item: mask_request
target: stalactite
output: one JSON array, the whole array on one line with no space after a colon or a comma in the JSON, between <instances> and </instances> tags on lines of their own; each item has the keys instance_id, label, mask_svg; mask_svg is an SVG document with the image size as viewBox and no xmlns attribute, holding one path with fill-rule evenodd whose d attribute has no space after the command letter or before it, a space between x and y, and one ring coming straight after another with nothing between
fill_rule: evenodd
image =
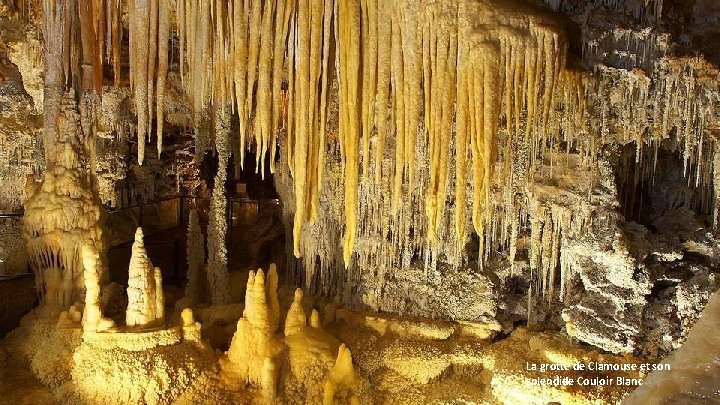
<instances>
[{"instance_id":1,"label":"stalactite","mask_svg":"<svg viewBox=\"0 0 720 405\"><path fill-rule=\"evenodd\" d=\"M158 158L162 151L163 142L165 85L168 71L168 47L170 39L170 7L169 0L159 0L158 37L158 66L157 79L156 102L157 149Z\"/></svg>"},{"instance_id":2,"label":"stalactite","mask_svg":"<svg viewBox=\"0 0 720 405\"><path fill-rule=\"evenodd\" d=\"M130 7L130 79L134 94L135 108L138 119L137 128L138 156L138 164L143 165L145 154L145 146L150 134L150 129L153 118L156 118L157 132L157 143L158 155L162 152L163 112L165 86L168 68L168 57L170 13L170 0L131 0Z\"/></svg>"},{"instance_id":3,"label":"stalactite","mask_svg":"<svg viewBox=\"0 0 720 405\"><path fill-rule=\"evenodd\" d=\"M158 19L159 9L158 0L149 0L150 4L149 11L148 28L149 32L148 43L147 66L147 76L145 79L147 82L147 104L145 107L147 110L146 116L148 129L148 140L150 137L150 127L154 116L153 111L155 92L155 82L157 67L157 60L159 55L158 48Z\"/></svg>"},{"instance_id":4,"label":"stalactite","mask_svg":"<svg viewBox=\"0 0 720 405\"><path fill-rule=\"evenodd\" d=\"M281 110L283 103L283 92L282 88L284 73L284 68L289 62L285 56L285 51L289 28L290 17L293 10L291 0L283 0L278 2L275 20L274 34L272 78L272 127L270 133L270 169L271 173L275 173L276 156L277 146L277 132L280 128Z\"/></svg>"},{"instance_id":5,"label":"stalactite","mask_svg":"<svg viewBox=\"0 0 720 405\"><path fill-rule=\"evenodd\" d=\"M265 168L265 157L268 146L267 140L271 138L272 123L273 119L272 114L273 108L271 104L273 100L271 91L272 87L272 63L271 63L273 47L273 27L272 23L276 2L265 2L260 30L261 36L258 66L257 96L257 105L254 131L258 154L256 156L256 171L261 173L262 178L264 178Z\"/></svg>"},{"instance_id":6,"label":"stalactite","mask_svg":"<svg viewBox=\"0 0 720 405\"><path fill-rule=\"evenodd\" d=\"M150 30L150 5L148 0L134 0L131 10L130 24L131 46L130 56L131 72L131 85L133 88L136 114L138 118L137 134L138 150L138 162L141 166L144 160L146 137L148 130L148 98L149 94L148 87L148 57L150 46L148 41Z\"/></svg>"},{"instance_id":7,"label":"stalactite","mask_svg":"<svg viewBox=\"0 0 720 405\"><path fill-rule=\"evenodd\" d=\"M382 172L382 165L384 154L385 141L388 131L388 106L391 78L391 73L390 64L386 62L391 61L392 43L391 13L390 8L377 1L378 13L377 26L373 32L377 32L377 55L378 59L377 68L377 91L375 103L376 103L376 122L377 140L374 152L375 160L375 182L380 183Z\"/></svg>"},{"instance_id":8,"label":"stalactite","mask_svg":"<svg viewBox=\"0 0 720 405\"><path fill-rule=\"evenodd\" d=\"M456 96L457 48L456 27L436 27L435 16L430 16L425 24L425 65L423 81L425 85L425 124L428 140L430 163L430 180L426 200L426 209L428 224L427 239L431 244L435 241L440 223L444 217L448 177L450 146L445 135L451 133L455 113L453 108ZM437 32L436 36L430 33Z\"/></svg>"},{"instance_id":9,"label":"stalactite","mask_svg":"<svg viewBox=\"0 0 720 405\"><path fill-rule=\"evenodd\" d=\"M113 82L116 87L120 85L121 75L121 53L122 17L122 12L119 0L107 0L108 10L109 12L107 13L109 21L108 25L109 39L109 45L107 48L112 50Z\"/></svg>"},{"instance_id":10,"label":"stalactite","mask_svg":"<svg viewBox=\"0 0 720 405\"><path fill-rule=\"evenodd\" d=\"M235 0L234 4L233 29L233 41L235 45L234 66L234 80L236 95L237 109L239 117L239 131L240 145L238 153L241 168L244 164L245 140L249 118L245 103L247 86L246 75L248 63L248 26L249 0Z\"/></svg>"},{"instance_id":11,"label":"stalactite","mask_svg":"<svg viewBox=\"0 0 720 405\"><path fill-rule=\"evenodd\" d=\"M315 232L342 236L342 257L347 267L356 252L360 268L408 265L418 254L431 270L443 254L456 264L471 230L480 236L481 265L497 249L507 249L512 262L518 253L517 239L527 220L526 189L539 168L561 147L585 157L587 165L597 160L597 147L618 133L633 134L632 140L658 142L677 127L688 171L696 184L711 184L698 168L708 164L708 147L702 137L716 101L698 83L688 64L660 66L658 76L644 76L638 71L611 75L616 82L605 80L604 67L596 67L595 77L566 68L567 40L560 22L530 5L513 1L482 0L475 3L424 4L420 9L414 2L362 0L336 3L314 0L269 2L236 0L231 3L203 0L196 4L184 0L179 7L181 53L187 69L186 86L193 102L197 130L200 114L234 105L239 117L239 161L243 166L245 149L255 144L256 171L263 172L267 152L274 173L279 130L285 130L282 161L292 178L294 214L294 255L304 257L312 275L318 260L321 278L328 277L338 258L333 243L301 240ZM544 280L533 293L540 294L554 283L556 267L564 269L556 248L561 241L563 215L549 212L547 221L529 220L537 232L539 251L533 271ZM648 54L664 52L658 38L620 34L613 41L626 41L634 65L643 65ZM320 206L325 182L344 195L342 208L334 210ZM325 153L339 154L341 185L323 179L336 173ZM588 53L592 37L585 30L583 39ZM478 17L491 18L494 23L477 26ZM645 3L659 15L660 1ZM684 103L673 92L685 93L692 102ZM329 222L320 213L345 216ZM592 93L602 94L597 103L589 101ZM331 111L336 93L339 112ZM213 71L211 84L206 72Z\"/></svg>"},{"instance_id":12,"label":"stalactite","mask_svg":"<svg viewBox=\"0 0 720 405\"><path fill-rule=\"evenodd\" d=\"M345 203L345 222L346 226L343 244L343 254L345 266L349 266L355 243L357 224L358 181L359 143L361 122L360 107L359 80L361 61L357 51L360 47L360 6L359 1L349 1L338 4L339 43L349 45L339 49L340 91L340 128L341 148L344 152L344 159L342 163L344 167Z\"/></svg>"}]
</instances>

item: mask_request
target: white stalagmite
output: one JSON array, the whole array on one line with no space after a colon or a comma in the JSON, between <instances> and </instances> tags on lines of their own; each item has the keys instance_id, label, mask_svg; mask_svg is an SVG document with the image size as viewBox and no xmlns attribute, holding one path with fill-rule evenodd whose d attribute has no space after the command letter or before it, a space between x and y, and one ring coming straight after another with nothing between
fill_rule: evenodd
<instances>
[{"instance_id":1,"label":"white stalagmite","mask_svg":"<svg viewBox=\"0 0 720 405\"><path fill-rule=\"evenodd\" d=\"M126 326L155 326L164 319L164 296L162 288L162 280L159 269L153 266L147 255L144 244L144 237L142 228L137 228L135 236L135 240L133 244L129 268L128 289L127 287L128 303L126 314Z\"/></svg>"},{"instance_id":2,"label":"white stalagmite","mask_svg":"<svg viewBox=\"0 0 720 405\"><path fill-rule=\"evenodd\" d=\"M273 334L278 330L281 312L278 299L277 292L279 282L276 263L271 263L266 278L269 312L270 329Z\"/></svg>"},{"instance_id":3,"label":"white stalagmite","mask_svg":"<svg viewBox=\"0 0 720 405\"><path fill-rule=\"evenodd\" d=\"M155 301L155 309L156 319L160 321L164 320L165 312L165 308L164 293L162 289L162 273L160 267L155 267L153 276L156 288Z\"/></svg>"},{"instance_id":4,"label":"white stalagmite","mask_svg":"<svg viewBox=\"0 0 720 405\"><path fill-rule=\"evenodd\" d=\"M351 352L343 343L339 348L336 362L330 371L326 379L323 391L323 405L331 405L335 403L334 397L336 392L343 389L355 390L359 383L359 379L353 365Z\"/></svg>"}]
</instances>

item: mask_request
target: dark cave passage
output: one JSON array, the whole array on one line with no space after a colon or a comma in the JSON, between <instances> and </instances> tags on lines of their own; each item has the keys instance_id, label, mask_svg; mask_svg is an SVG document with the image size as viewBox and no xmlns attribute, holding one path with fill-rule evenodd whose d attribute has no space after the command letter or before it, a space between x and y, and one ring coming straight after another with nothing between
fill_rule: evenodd
<instances>
[{"instance_id":1,"label":"dark cave passage","mask_svg":"<svg viewBox=\"0 0 720 405\"><path fill-rule=\"evenodd\" d=\"M669 219L681 217L698 221L704 226L710 226L712 219L712 184L700 184L696 187L695 171L693 167L685 168L682 155L678 152L660 146L655 150L650 146L644 146L642 155L644 160L638 162L636 144L632 143L621 147L614 170L619 202L619 210L627 221L634 221L657 233Z\"/></svg>"}]
</instances>

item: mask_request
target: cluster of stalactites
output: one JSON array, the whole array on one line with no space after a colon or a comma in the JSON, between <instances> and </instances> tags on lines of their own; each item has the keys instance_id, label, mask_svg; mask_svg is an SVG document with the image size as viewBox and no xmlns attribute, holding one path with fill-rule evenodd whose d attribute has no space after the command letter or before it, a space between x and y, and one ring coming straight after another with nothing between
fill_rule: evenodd
<instances>
[{"instance_id":1,"label":"cluster of stalactites","mask_svg":"<svg viewBox=\"0 0 720 405\"><path fill-rule=\"evenodd\" d=\"M256 169L264 176L266 156L269 152L270 171L275 172L278 129L288 128L288 155L286 159L293 177L296 200L295 237L299 241L301 224L316 217L324 159L325 139L332 52L331 43L333 3L320 0L297 3L288 0L268 1L236 0L232 1L202 0L196 5L186 0L178 2L178 31L183 82L191 97L197 137L201 136L200 121L210 105L237 112L239 120L239 150L237 154L240 166L244 166L244 154L251 141L255 143ZM295 253L300 254L296 243ZM282 88L286 80L287 89ZM285 110L285 120L281 119Z\"/></svg>"},{"instance_id":2,"label":"cluster of stalactites","mask_svg":"<svg viewBox=\"0 0 720 405\"><path fill-rule=\"evenodd\" d=\"M247 133L254 133L258 169L263 169L266 152L270 150L270 168L274 171L277 130L281 127L281 110L286 110L284 125L288 130L287 162L292 176L295 197L294 252L299 256L302 226L317 217L324 168L330 82L336 63L339 104L339 141L345 189L345 232L343 240L344 261L347 267L356 246L359 182L380 181L385 146L394 139L393 197L392 208L396 213L404 194L403 185L412 183L417 171L415 161L417 136L428 136L432 171L427 195L428 239L432 242L446 203L450 146L447 137L458 126L457 159L473 159L472 174L457 164L457 188L464 199L464 185L471 177L474 187L473 225L480 234L490 217L483 208L487 204L495 156L493 146L503 112L514 133L529 137L545 129L551 107L553 89L564 63L565 44L559 30L537 18L511 19L479 33L471 25L477 15L476 6L492 11L499 6L490 0L471 6L463 4L433 4L421 10L409 1L353 0L336 4L315 0L300 3L238 0L232 2L203 0L193 8L187 0L178 2L179 32L184 83L190 92L197 127L200 117L210 104L224 109L234 105L239 116L240 144L239 159L242 165ZM457 232L464 235L464 211L458 210ZM287 79L287 98L283 98L283 82Z\"/></svg>"},{"instance_id":3,"label":"cluster of stalactites","mask_svg":"<svg viewBox=\"0 0 720 405\"><path fill-rule=\"evenodd\" d=\"M129 275L127 292L128 298L128 305L126 311L126 326L149 326L156 325L164 319L164 295L162 287L162 277L160 268L154 267L147 255L144 244L144 237L142 229L138 228L135 235L135 240L133 244L129 268Z\"/></svg>"},{"instance_id":4,"label":"cluster of stalactites","mask_svg":"<svg viewBox=\"0 0 720 405\"><path fill-rule=\"evenodd\" d=\"M638 20L649 22L660 22L662 15L664 0L591 0L590 3L600 6L606 7L614 11L631 16ZM556 11L562 11L563 5L567 5L574 8L574 3L563 0L543 0L544 4Z\"/></svg>"},{"instance_id":5,"label":"cluster of stalactites","mask_svg":"<svg viewBox=\"0 0 720 405\"><path fill-rule=\"evenodd\" d=\"M270 1L232 0L178 0L177 5L181 76L191 98L196 132L198 137L201 118L209 106L236 111L239 117L239 149L238 154L240 165L244 165L244 152L248 143L247 136L253 134L256 147L256 170L261 171L264 177L265 155L270 151L270 168L274 172L275 165L276 134L280 124L281 108L285 103L282 86L284 73L289 61L286 56L289 21L294 3L288 0Z\"/></svg>"},{"instance_id":6,"label":"cluster of stalactites","mask_svg":"<svg viewBox=\"0 0 720 405\"><path fill-rule=\"evenodd\" d=\"M53 72L53 75L62 75L66 84L74 84L76 89L82 88L95 90L99 95L102 89L103 60L112 61L116 82L119 80L121 25L122 12L119 0L98 0L58 2L53 0L43 0L43 10L46 36L53 35L52 40L46 44L48 52L62 55L62 71Z\"/></svg>"},{"instance_id":7,"label":"cluster of stalactites","mask_svg":"<svg viewBox=\"0 0 720 405\"><path fill-rule=\"evenodd\" d=\"M343 246L345 265L349 264L355 242L358 182L380 181L388 128L394 128L394 168L391 211L396 214L406 193L405 185L412 187L417 170L418 136L426 137L430 170L426 191L427 243L433 245L444 214L450 181L451 141L454 132L455 171L453 175L455 201L466 201L468 184L472 184L472 225L480 236L493 219L489 203L497 155L496 146L500 129L508 132L507 149L517 142L530 143L532 160L537 156L548 138L555 88L559 86L565 62L566 44L561 31L537 17L524 21L510 19L497 26L478 30L473 24L474 13L468 5L431 5L419 11L407 2L380 3L372 1L344 2L338 9L338 36L340 84L340 135L345 181L345 236ZM455 212L456 239L460 245L465 241L466 212L463 204L457 204ZM511 186L511 151L507 150L505 164L500 175ZM484 2L476 6L500 13L493 2ZM472 161L469 174L465 161ZM360 180L357 168L362 160ZM503 116L506 127L500 128Z\"/></svg>"},{"instance_id":8,"label":"cluster of stalactites","mask_svg":"<svg viewBox=\"0 0 720 405\"><path fill-rule=\"evenodd\" d=\"M667 141L674 132L672 147L682 154L684 170L689 185L710 189L712 183L712 171L714 155L714 139L707 134L720 120L717 104L720 97L720 88L715 77L701 72L717 72L700 58L664 59L650 76L639 70L630 72L606 67L597 69L596 79L587 85L587 91L597 94L597 99L593 101L594 118L585 125L597 127L600 134L600 143L616 142L635 142L637 149L635 157L643 175L635 175L636 181L653 181L657 163L657 152L661 142ZM642 148L647 144L651 148Z\"/></svg>"},{"instance_id":9,"label":"cluster of stalactites","mask_svg":"<svg viewBox=\"0 0 720 405\"><path fill-rule=\"evenodd\" d=\"M168 69L168 56L170 29L170 0L128 0L129 7L130 45L130 83L132 88L137 119L138 162L141 166L144 160L146 139L149 135L152 121L155 117L157 129L157 149L159 157L162 150L163 112L165 85Z\"/></svg>"}]
</instances>

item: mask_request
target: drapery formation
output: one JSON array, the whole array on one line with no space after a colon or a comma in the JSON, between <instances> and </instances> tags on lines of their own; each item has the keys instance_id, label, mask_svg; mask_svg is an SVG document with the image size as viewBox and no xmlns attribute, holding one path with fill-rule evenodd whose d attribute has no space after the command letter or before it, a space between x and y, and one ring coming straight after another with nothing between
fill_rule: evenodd
<instances>
[{"instance_id":1,"label":"drapery formation","mask_svg":"<svg viewBox=\"0 0 720 405\"><path fill-rule=\"evenodd\" d=\"M23 233L27 242L28 258L36 274L37 289L43 304L69 306L84 295L89 303L85 311L95 311L91 316L94 322L101 322L98 306L100 287L108 278L103 235L104 214L98 195L95 173L94 144L99 99L102 88L102 56L111 53L106 46L106 3L99 1L88 2L43 0L42 4L43 14L45 75L44 80L43 143L47 168L42 183L36 185L33 178L27 185ZM85 326L95 329L99 325L89 325Z\"/></svg>"}]
</instances>

